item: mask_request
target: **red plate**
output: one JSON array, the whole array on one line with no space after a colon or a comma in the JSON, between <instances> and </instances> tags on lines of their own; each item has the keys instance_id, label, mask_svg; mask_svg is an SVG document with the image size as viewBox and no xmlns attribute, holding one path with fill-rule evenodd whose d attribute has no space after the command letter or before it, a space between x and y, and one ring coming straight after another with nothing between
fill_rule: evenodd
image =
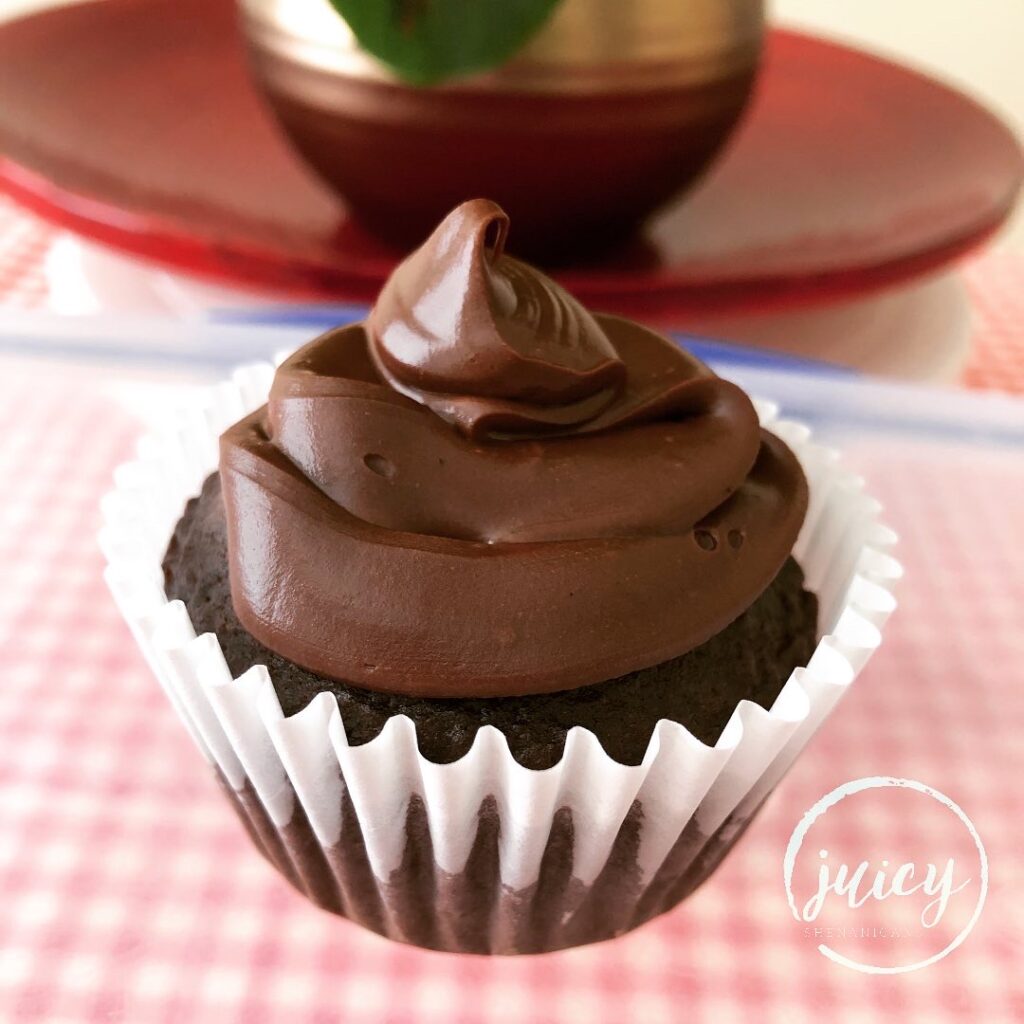
<instances>
[{"instance_id":1,"label":"red plate","mask_svg":"<svg viewBox=\"0 0 1024 1024\"><path fill-rule=\"evenodd\" d=\"M344 300L369 301L398 257L353 225L342 205L304 169L277 132L249 80L229 0L106 0L51 10L0 27L0 186L39 214L101 242L194 272L237 282ZM592 306L681 323L696 312L774 308L858 294L937 268L984 239L1007 217L1023 174L1021 151L1005 127L976 103L916 73L856 51L792 32L772 31L757 97L737 136L701 187L652 221L640 241L610 261L561 271L559 278Z\"/></svg>"}]
</instances>

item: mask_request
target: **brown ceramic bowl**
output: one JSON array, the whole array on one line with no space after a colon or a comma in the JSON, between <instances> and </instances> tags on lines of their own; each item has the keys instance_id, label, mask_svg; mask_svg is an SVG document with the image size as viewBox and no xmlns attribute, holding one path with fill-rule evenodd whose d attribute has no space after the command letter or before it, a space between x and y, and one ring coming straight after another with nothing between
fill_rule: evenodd
<instances>
[{"instance_id":1,"label":"brown ceramic bowl","mask_svg":"<svg viewBox=\"0 0 1024 1024\"><path fill-rule=\"evenodd\" d=\"M623 239L649 214L694 181L728 137L746 104L758 64L764 25L763 0L563 0L551 20L512 61L492 72L425 89L405 84L359 48L346 24L324 0L240 0L242 23L257 80L282 127L303 157L346 200L360 220L383 239L402 247L421 241L448 210L469 197L488 196L503 205L515 226L512 250L548 263L595 253Z\"/></svg>"}]
</instances>

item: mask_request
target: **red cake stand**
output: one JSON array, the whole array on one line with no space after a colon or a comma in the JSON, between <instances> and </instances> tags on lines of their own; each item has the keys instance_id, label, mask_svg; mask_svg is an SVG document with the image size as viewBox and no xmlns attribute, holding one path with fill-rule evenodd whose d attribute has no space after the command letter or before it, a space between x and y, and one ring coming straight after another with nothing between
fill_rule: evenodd
<instances>
[{"instance_id":1,"label":"red cake stand","mask_svg":"<svg viewBox=\"0 0 1024 1024\"><path fill-rule=\"evenodd\" d=\"M53 9L0 26L0 187L40 215L108 246L221 282L340 301L369 301L401 254L384 248L351 220L343 204L306 170L277 131L250 81L230 0L106 0ZM651 221L632 246L607 261L559 270L559 279L591 306L680 325L702 315L774 310L849 299L939 268L988 237L1009 214L1021 183L1021 148L1001 123L973 101L912 71L848 48L788 31L771 31L758 92L739 132L701 185Z\"/></svg>"}]
</instances>

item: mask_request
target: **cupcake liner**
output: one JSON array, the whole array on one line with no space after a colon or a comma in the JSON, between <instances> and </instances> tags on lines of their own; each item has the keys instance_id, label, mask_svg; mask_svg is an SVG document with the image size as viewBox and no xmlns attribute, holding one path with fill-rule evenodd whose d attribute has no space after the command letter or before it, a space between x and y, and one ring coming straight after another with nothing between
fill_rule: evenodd
<instances>
[{"instance_id":1,"label":"cupcake liner","mask_svg":"<svg viewBox=\"0 0 1024 1024\"><path fill-rule=\"evenodd\" d=\"M103 501L102 548L107 558L106 580L140 648L200 751L212 765L258 847L289 881L319 905L393 938L439 949L494 953L542 951L612 937L673 906L711 872L878 646L881 628L895 605L891 591L902 570L887 551L896 536L878 522L880 507L841 464L835 451L812 443L807 427L780 418L773 404L756 402L761 422L787 441L804 467L810 486L809 510L794 553L819 601L819 644L806 667L795 670L769 711L741 700L716 744L708 747L677 722L659 721L641 765L625 766L609 758L592 732L576 726L568 733L562 760L547 770L526 769L513 758L501 732L482 726L469 752L455 763L436 765L419 754L414 723L396 715L370 743L351 746L334 696L322 692L300 712L285 719L265 666L255 666L233 680L215 635L196 636L184 604L164 595L161 564L174 525L218 460L217 437L227 426L264 403L275 369L263 364L244 367L138 444L138 458L115 471L115 489Z\"/></svg>"}]
</instances>

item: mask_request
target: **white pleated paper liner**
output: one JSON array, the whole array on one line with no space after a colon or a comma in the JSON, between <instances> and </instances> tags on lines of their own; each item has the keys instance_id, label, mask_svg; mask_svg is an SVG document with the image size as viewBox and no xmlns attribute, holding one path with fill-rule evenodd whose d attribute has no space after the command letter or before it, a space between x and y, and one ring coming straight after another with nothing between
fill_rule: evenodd
<instances>
[{"instance_id":1,"label":"white pleated paper liner","mask_svg":"<svg viewBox=\"0 0 1024 1024\"><path fill-rule=\"evenodd\" d=\"M115 489L104 498L100 542L108 561L106 577L115 599L154 673L201 753L214 765L258 845L288 878L316 902L394 938L443 949L504 953L552 949L616 935L676 903L708 874L858 674L880 642L880 631L895 605L891 590L902 569L887 552L896 536L878 522L880 507L841 464L836 451L811 443L807 427L778 418L776 407L757 402L762 422L789 443L802 463L810 485L810 505L794 553L819 601L820 642L807 666L794 671L769 712L749 701L740 702L717 743L707 747L677 722L659 721L641 765L625 766L610 759L593 733L578 727L568 733L563 759L547 770L524 769L512 756L503 735L490 726L481 728L470 751L456 763L436 765L419 754L413 722L394 716L373 741L352 747L334 697L322 692L302 712L285 719L265 667L257 665L233 680L215 635L196 636L184 604L165 599L161 562L185 503L217 466L219 433L265 402L274 367L264 363L243 368L138 445L138 458L115 471Z\"/></svg>"}]
</instances>

